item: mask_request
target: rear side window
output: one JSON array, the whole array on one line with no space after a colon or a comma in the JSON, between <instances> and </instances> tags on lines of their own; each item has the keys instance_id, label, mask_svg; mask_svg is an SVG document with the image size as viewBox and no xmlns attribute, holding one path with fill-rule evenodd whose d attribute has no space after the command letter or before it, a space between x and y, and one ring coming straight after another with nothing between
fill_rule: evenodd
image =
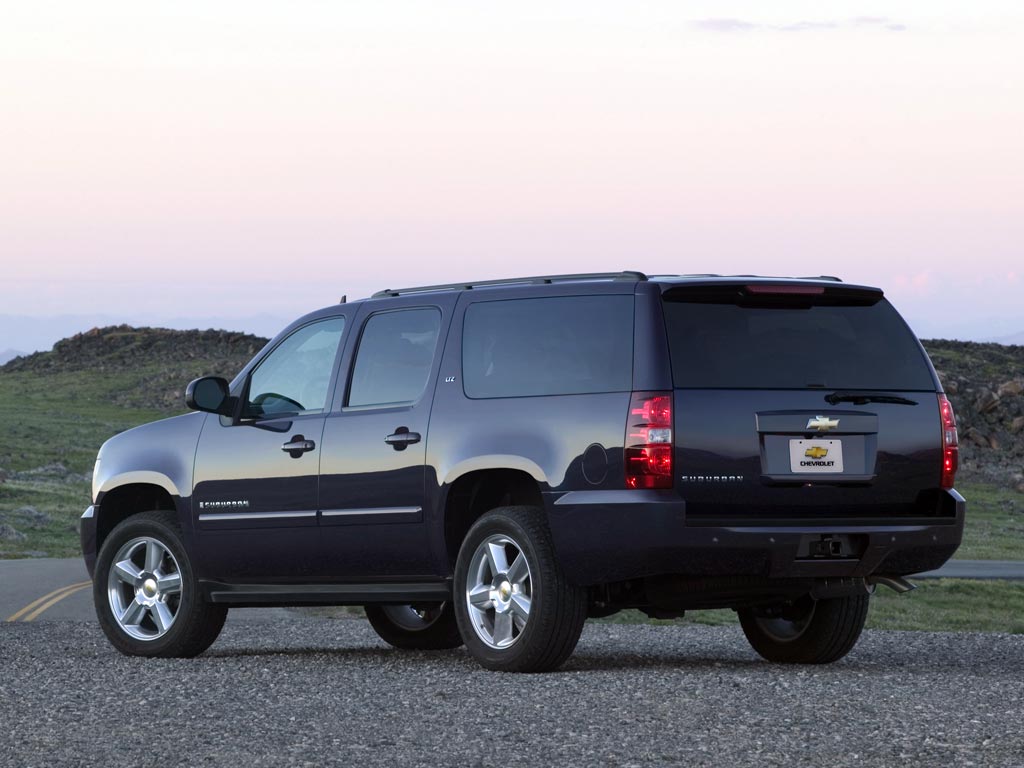
<instances>
[{"instance_id":1,"label":"rear side window","mask_svg":"<svg viewBox=\"0 0 1024 768\"><path fill-rule=\"evenodd\" d=\"M816 386L831 389L935 390L931 374L915 338L892 306L884 299L874 302L760 306L729 302L668 300L664 304L675 386L685 388L764 388L799 389Z\"/></svg>"},{"instance_id":2,"label":"rear side window","mask_svg":"<svg viewBox=\"0 0 1024 768\"><path fill-rule=\"evenodd\" d=\"M508 300L472 303L466 310L463 339L463 374L465 393L472 398L490 398L630 391L632 386L633 296L607 295Z\"/></svg>"},{"instance_id":3,"label":"rear side window","mask_svg":"<svg viewBox=\"0 0 1024 768\"><path fill-rule=\"evenodd\" d=\"M436 308L422 308L381 313L371 316L365 325L356 355L348 401L348 406L398 405L416 402L425 389L431 370L439 332L441 316Z\"/></svg>"}]
</instances>

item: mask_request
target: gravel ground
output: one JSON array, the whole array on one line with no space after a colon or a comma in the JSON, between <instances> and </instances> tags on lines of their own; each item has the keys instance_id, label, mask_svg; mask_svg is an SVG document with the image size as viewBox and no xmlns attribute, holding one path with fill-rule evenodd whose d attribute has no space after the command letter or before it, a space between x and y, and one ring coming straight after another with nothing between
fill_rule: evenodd
<instances>
[{"instance_id":1,"label":"gravel ground","mask_svg":"<svg viewBox=\"0 0 1024 768\"><path fill-rule=\"evenodd\" d=\"M527 676L490 673L479 669L465 653L402 653L383 646L363 620L298 618L293 621L230 624L210 652L195 660L142 660L118 656L92 623L0 624L0 766L91 765L214 765L277 766L306 765L467 766L684 764L688 766L798 765L833 766L1024 766L1024 636L867 632L850 657L828 668L773 666L756 658L737 628L589 624L575 654L560 673Z\"/></svg>"}]
</instances>

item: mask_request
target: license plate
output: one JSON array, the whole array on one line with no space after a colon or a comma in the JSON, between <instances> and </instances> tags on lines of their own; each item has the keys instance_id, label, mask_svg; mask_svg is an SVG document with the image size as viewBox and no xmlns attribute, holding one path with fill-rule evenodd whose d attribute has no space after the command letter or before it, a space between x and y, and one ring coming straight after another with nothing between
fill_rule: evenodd
<instances>
[{"instance_id":1,"label":"license plate","mask_svg":"<svg viewBox=\"0 0 1024 768\"><path fill-rule=\"evenodd\" d=\"M842 441L838 440L810 439L790 439L791 472L800 474L823 473L843 473Z\"/></svg>"}]
</instances>

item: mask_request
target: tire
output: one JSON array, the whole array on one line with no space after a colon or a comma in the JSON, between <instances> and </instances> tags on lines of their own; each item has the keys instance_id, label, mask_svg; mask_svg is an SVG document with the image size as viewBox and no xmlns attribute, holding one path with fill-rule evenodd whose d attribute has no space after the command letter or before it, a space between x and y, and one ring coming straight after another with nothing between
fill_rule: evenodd
<instances>
[{"instance_id":1,"label":"tire","mask_svg":"<svg viewBox=\"0 0 1024 768\"><path fill-rule=\"evenodd\" d=\"M845 656L856 644L864 627L869 605L869 595L857 595L813 601L809 596L779 611L767 612L763 609L743 609L738 612L742 628L752 648L768 661L779 663L824 664L835 662Z\"/></svg>"},{"instance_id":2,"label":"tire","mask_svg":"<svg viewBox=\"0 0 1024 768\"><path fill-rule=\"evenodd\" d=\"M451 601L443 603L400 605L365 605L365 613L372 627L385 642L396 648L404 650L447 650L457 648L463 645Z\"/></svg>"},{"instance_id":3,"label":"tire","mask_svg":"<svg viewBox=\"0 0 1024 768\"><path fill-rule=\"evenodd\" d=\"M227 608L204 601L174 513L160 510L136 514L117 525L104 542L98 555L93 587L94 601L100 625L112 645L125 655L156 657L193 657L205 651L218 637L227 616Z\"/></svg>"},{"instance_id":4,"label":"tire","mask_svg":"<svg viewBox=\"0 0 1024 768\"><path fill-rule=\"evenodd\" d=\"M519 506L497 508L485 514L471 527L461 546L455 569L453 602L459 629L469 652L487 669L510 672L538 672L556 669L571 655L579 639L587 614L586 592L568 581L556 559L543 511L534 507Z\"/></svg>"}]
</instances>

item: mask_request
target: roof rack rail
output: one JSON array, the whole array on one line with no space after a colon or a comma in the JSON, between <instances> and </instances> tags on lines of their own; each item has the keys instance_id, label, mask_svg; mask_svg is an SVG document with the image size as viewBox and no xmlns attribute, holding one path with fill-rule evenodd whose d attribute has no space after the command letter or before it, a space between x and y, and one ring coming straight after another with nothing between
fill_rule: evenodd
<instances>
[{"instance_id":1,"label":"roof rack rail","mask_svg":"<svg viewBox=\"0 0 1024 768\"><path fill-rule=\"evenodd\" d=\"M587 280L618 280L636 282L643 282L648 280L646 275L637 271L623 271L619 272L567 274L500 279L414 287L395 289L385 289L372 294L372 298L395 297L404 294L448 290L467 290L482 287L523 284L546 284Z\"/></svg>"}]
</instances>

